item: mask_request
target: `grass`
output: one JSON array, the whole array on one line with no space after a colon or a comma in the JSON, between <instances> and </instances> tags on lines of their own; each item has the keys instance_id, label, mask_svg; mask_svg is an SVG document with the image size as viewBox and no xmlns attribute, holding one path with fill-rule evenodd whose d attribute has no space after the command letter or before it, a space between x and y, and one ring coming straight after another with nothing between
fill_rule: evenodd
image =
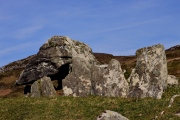
<instances>
[{"instance_id":1,"label":"grass","mask_svg":"<svg viewBox=\"0 0 180 120\"><path fill-rule=\"evenodd\" d=\"M29 120L35 120L39 119L50 120L93 120L105 110L112 110L120 113L125 116L131 120L151 120L157 116L158 116L158 120L176 120L180 119L173 114L180 112L180 97L176 98L171 108L167 107L169 103L171 97L176 94L180 94L180 87L176 86L172 86L174 87L169 87L163 95L162 99L159 100L151 98L139 99L122 98L102 97L95 96L81 97L63 97L61 96L53 98L24 98L26 97L2 98L0 100L0 120L23 120L21 119ZM163 115L159 115L162 111L166 111Z\"/></svg>"},{"instance_id":2,"label":"grass","mask_svg":"<svg viewBox=\"0 0 180 120\"><path fill-rule=\"evenodd\" d=\"M23 86L19 88L10 94L4 97L8 98L0 98L0 120L37 120L41 119L46 120L94 120L105 110L112 110L120 113L131 120L151 120L158 116L157 120L179 120L180 118L173 114L180 113L180 97L176 98L171 108L168 108L169 102L172 96L178 94L180 95L180 86L176 86L168 87L160 100L155 99L151 98L139 99L121 98L103 97L94 96L82 97L64 97L60 96L53 98L29 98L23 97ZM122 69L126 69L125 77L128 78L131 72L131 70L135 65L135 57L113 57L113 55L107 54L102 54L100 53L95 55L102 64L108 63L112 58L115 58L121 62ZM17 79L23 68L19 68L12 71L7 71L0 75L0 86L12 86L12 81ZM168 63L168 73L174 75L179 78L179 84L180 82L180 70L179 72L180 64L180 60L174 60L169 62ZM176 50L172 52L167 52L167 58L170 59L178 57L180 52ZM159 114L164 111L163 115Z\"/></svg>"}]
</instances>

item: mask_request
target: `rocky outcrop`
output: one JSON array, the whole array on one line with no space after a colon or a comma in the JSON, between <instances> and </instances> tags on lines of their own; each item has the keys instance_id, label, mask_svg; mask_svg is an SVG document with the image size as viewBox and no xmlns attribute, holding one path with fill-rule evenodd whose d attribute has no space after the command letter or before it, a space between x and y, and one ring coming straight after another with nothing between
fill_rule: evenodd
<instances>
[{"instance_id":1,"label":"rocky outcrop","mask_svg":"<svg viewBox=\"0 0 180 120\"><path fill-rule=\"evenodd\" d=\"M163 45L158 44L150 47L146 47L138 50L136 52L137 59L137 63L135 69L133 70L131 75L129 79L131 89L130 87L130 90L129 97L143 98L146 97L153 97L159 99L161 98L163 91L166 88L167 84L167 65L165 51Z\"/></svg>"},{"instance_id":2,"label":"rocky outcrop","mask_svg":"<svg viewBox=\"0 0 180 120\"><path fill-rule=\"evenodd\" d=\"M129 119L116 112L108 110L105 111L100 115L97 117L97 120L129 120Z\"/></svg>"},{"instance_id":3,"label":"rocky outcrop","mask_svg":"<svg viewBox=\"0 0 180 120\"><path fill-rule=\"evenodd\" d=\"M168 75L167 80L167 84L171 86L174 85L178 85L178 78L176 76L172 75Z\"/></svg>"},{"instance_id":4,"label":"rocky outcrop","mask_svg":"<svg viewBox=\"0 0 180 120\"><path fill-rule=\"evenodd\" d=\"M129 87L128 83L125 78L124 76L124 72L122 71L121 66L118 60L112 59L109 63L108 65L98 65L94 66L93 70L92 71L92 92L93 92L92 94L100 96L117 97L127 97L129 91Z\"/></svg>"},{"instance_id":5,"label":"rocky outcrop","mask_svg":"<svg viewBox=\"0 0 180 120\"><path fill-rule=\"evenodd\" d=\"M56 92L50 78L45 76L45 77L42 78L34 82L31 87L31 92L30 96L33 97L41 97L39 96L47 97L51 97L56 96Z\"/></svg>"}]
</instances>

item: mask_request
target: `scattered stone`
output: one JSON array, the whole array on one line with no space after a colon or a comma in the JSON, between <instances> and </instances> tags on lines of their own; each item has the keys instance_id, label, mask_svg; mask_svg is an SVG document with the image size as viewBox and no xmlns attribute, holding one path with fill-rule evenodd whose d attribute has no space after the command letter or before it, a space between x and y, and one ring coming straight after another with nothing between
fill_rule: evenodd
<instances>
[{"instance_id":1,"label":"scattered stone","mask_svg":"<svg viewBox=\"0 0 180 120\"><path fill-rule=\"evenodd\" d=\"M124 73L118 60L112 59L109 63L108 65L98 65L94 66L94 67L92 71L92 94L100 96L117 97L127 97L129 91L129 87L128 83L125 78L124 75Z\"/></svg>"},{"instance_id":2,"label":"scattered stone","mask_svg":"<svg viewBox=\"0 0 180 120\"><path fill-rule=\"evenodd\" d=\"M108 110L105 111L100 115L97 117L97 120L129 120L129 119L116 112Z\"/></svg>"},{"instance_id":3,"label":"scattered stone","mask_svg":"<svg viewBox=\"0 0 180 120\"><path fill-rule=\"evenodd\" d=\"M168 75L167 82L167 84L171 86L174 85L178 85L178 78L173 75Z\"/></svg>"},{"instance_id":4,"label":"scattered stone","mask_svg":"<svg viewBox=\"0 0 180 120\"><path fill-rule=\"evenodd\" d=\"M164 111L163 111L159 114L162 115L164 114Z\"/></svg>"},{"instance_id":5,"label":"scattered stone","mask_svg":"<svg viewBox=\"0 0 180 120\"><path fill-rule=\"evenodd\" d=\"M138 50L136 52L137 59L137 63L135 69L132 73L129 79L130 83L130 92L129 97L140 98L149 97L153 97L159 99L161 98L163 91L166 88L167 84L167 65L165 51L163 45L158 44L150 47L146 47Z\"/></svg>"}]
</instances>

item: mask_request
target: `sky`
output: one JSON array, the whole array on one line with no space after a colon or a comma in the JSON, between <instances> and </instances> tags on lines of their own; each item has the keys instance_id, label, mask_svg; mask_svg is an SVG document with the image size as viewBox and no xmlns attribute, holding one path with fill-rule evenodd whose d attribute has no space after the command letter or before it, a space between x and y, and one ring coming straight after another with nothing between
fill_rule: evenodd
<instances>
[{"instance_id":1,"label":"sky","mask_svg":"<svg viewBox=\"0 0 180 120\"><path fill-rule=\"evenodd\" d=\"M163 44L167 50L167 48L180 44L180 0L0 0L0 67L16 60L22 59L37 53L40 47L50 38L55 35L66 36L70 37L71 39L78 40L85 43L91 47L94 52L103 53L107 53L115 55L135 55L136 50L140 48L157 44Z\"/></svg>"}]
</instances>

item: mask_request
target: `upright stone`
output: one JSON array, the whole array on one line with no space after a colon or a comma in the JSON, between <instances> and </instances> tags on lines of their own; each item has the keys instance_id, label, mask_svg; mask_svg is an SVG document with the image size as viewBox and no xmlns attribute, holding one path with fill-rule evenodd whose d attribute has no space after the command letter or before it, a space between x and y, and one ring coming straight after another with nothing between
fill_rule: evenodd
<instances>
[{"instance_id":1,"label":"upright stone","mask_svg":"<svg viewBox=\"0 0 180 120\"><path fill-rule=\"evenodd\" d=\"M109 63L108 65L98 65L94 66L93 72L92 75L92 94L100 96L117 97L127 97L129 91L129 87L128 83L125 78L124 76L124 72L122 71L121 66L118 60L112 59Z\"/></svg>"},{"instance_id":2,"label":"upright stone","mask_svg":"<svg viewBox=\"0 0 180 120\"><path fill-rule=\"evenodd\" d=\"M47 97L51 97L56 96L56 92L50 78L45 76L45 77L42 78L34 82L31 87L31 97L38 97L42 96Z\"/></svg>"},{"instance_id":3,"label":"upright stone","mask_svg":"<svg viewBox=\"0 0 180 120\"><path fill-rule=\"evenodd\" d=\"M72 60L73 62L72 67L72 71L62 82L63 88L63 92L65 96L87 96L91 94L91 79L90 81L91 75L91 66L90 68L88 64L91 64L89 63L85 63L88 62L83 59L78 57L74 57Z\"/></svg>"},{"instance_id":4,"label":"upright stone","mask_svg":"<svg viewBox=\"0 0 180 120\"><path fill-rule=\"evenodd\" d=\"M159 99L160 99L163 93L163 90L166 88L167 84L167 74L168 76L167 69L166 55L165 53L164 46L159 44L150 47L146 47L138 50L136 51L137 61L136 66L131 75L129 79L131 88L130 89L129 97L143 98L146 97L153 97Z\"/></svg>"}]
</instances>

